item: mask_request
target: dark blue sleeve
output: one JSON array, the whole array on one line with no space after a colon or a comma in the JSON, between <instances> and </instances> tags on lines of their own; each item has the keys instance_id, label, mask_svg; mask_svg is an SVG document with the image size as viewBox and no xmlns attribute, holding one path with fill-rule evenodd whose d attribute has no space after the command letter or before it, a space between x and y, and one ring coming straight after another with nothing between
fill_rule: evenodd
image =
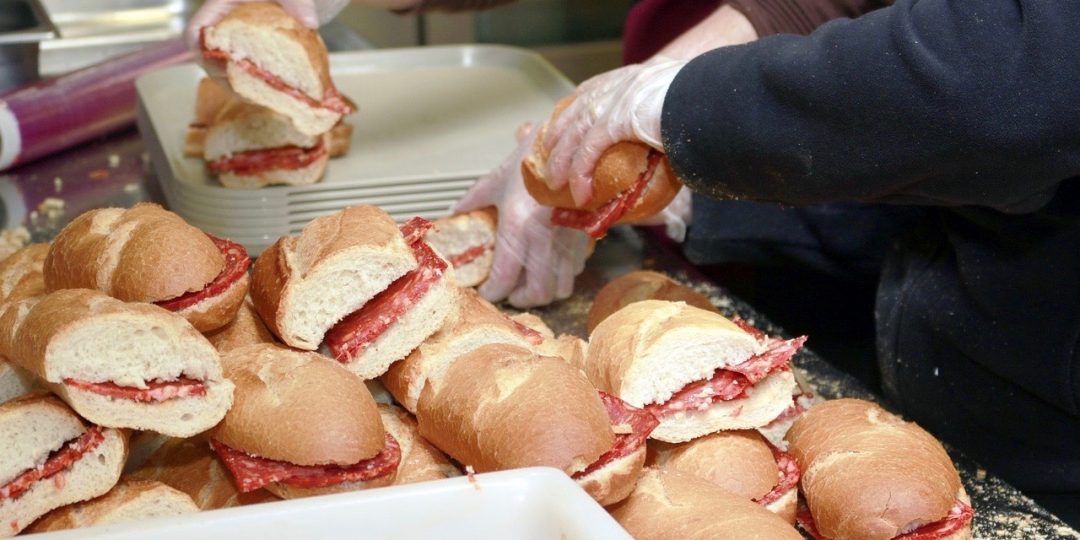
<instances>
[{"instance_id":1,"label":"dark blue sleeve","mask_svg":"<svg viewBox=\"0 0 1080 540\"><path fill-rule=\"evenodd\" d=\"M742 198L802 205L833 201L893 202L938 205L982 205L1016 213L1045 205L1063 179L1080 174L1080 0L901 0L860 18L832 21L808 36L776 35L742 46L718 49L692 60L675 79L665 98L662 127L665 148L676 171L693 190L714 198Z\"/></svg>"}]
</instances>

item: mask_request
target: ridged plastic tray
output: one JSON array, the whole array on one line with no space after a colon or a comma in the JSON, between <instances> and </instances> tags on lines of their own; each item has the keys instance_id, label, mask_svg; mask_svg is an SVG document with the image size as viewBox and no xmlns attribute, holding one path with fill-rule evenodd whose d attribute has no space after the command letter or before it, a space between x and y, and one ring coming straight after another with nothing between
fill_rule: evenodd
<instances>
[{"instance_id":1,"label":"ridged plastic tray","mask_svg":"<svg viewBox=\"0 0 1080 540\"><path fill-rule=\"evenodd\" d=\"M138 97L138 122L169 207L200 229L241 243L256 255L282 235L296 233L310 220L355 204L377 204L401 221L414 216L441 217L478 177L494 167L515 148L514 132L522 122L545 120L557 100L573 90L573 85L538 54L519 48L469 45L351 52L331 55L331 73L339 90L359 105L359 112L347 118L354 127L349 154L330 161L324 180L309 186L278 186L251 190L227 189L207 174L202 160L182 156L184 134L193 114L196 84L204 72L194 64L170 67L141 76L136 82Z\"/></svg>"}]
</instances>

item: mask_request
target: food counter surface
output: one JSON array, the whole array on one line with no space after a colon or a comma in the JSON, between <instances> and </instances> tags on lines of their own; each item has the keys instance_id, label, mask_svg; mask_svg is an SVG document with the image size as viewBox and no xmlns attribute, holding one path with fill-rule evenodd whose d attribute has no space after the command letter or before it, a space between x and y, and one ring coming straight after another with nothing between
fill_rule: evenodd
<instances>
[{"instance_id":1,"label":"food counter surface","mask_svg":"<svg viewBox=\"0 0 1080 540\"><path fill-rule=\"evenodd\" d=\"M32 163L0 176L0 195L4 203L2 219L7 229L25 225L34 241L48 240L69 220L89 208L105 206L129 206L141 201L164 201L148 164L143 145L135 131L114 135L37 163ZM619 227L600 243L585 272L577 281L575 293L571 298L536 311L557 333L569 333L585 337L585 320L591 299L602 285L621 274L643 268L665 272L709 297L725 315L738 315L770 334L786 335L764 316L706 279L663 244L652 239L651 233ZM1018 491L958 452L952 451L952 455L976 510L973 531L975 539L1080 539L1080 534L1050 514ZM800 351L794 361L815 395L825 398L852 397L880 400L851 377L836 369L812 352L813 344L811 335L810 348Z\"/></svg>"}]
</instances>

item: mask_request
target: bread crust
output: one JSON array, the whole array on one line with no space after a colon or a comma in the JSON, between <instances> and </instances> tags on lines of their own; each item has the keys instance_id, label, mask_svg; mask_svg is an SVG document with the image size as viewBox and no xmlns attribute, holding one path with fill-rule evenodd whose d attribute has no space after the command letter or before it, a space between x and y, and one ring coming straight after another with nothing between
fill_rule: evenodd
<instances>
[{"instance_id":1,"label":"bread crust","mask_svg":"<svg viewBox=\"0 0 1080 540\"><path fill-rule=\"evenodd\" d=\"M226 374L236 385L234 405L212 433L212 437L234 449L256 456L301 465L351 465L376 456L385 446L384 429L375 403L363 382L335 361L315 353L297 351L275 344L261 343L235 349L224 355L222 361Z\"/></svg>"},{"instance_id":2,"label":"bread crust","mask_svg":"<svg viewBox=\"0 0 1080 540\"><path fill-rule=\"evenodd\" d=\"M234 319L223 327L205 334L207 338L216 349L223 355L232 350L248 345L263 343L274 343L276 340L259 316L255 309L250 297L245 297Z\"/></svg>"},{"instance_id":3,"label":"bread crust","mask_svg":"<svg viewBox=\"0 0 1080 540\"><path fill-rule=\"evenodd\" d=\"M91 210L80 215L60 231L50 248L43 267L46 289L50 291L79 288L95 289L122 300L132 302L156 302L171 299L203 288L219 275L224 267L224 257L207 235L175 214L151 203L140 203L129 209L108 208Z\"/></svg>"},{"instance_id":4,"label":"bread crust","mask_svg":"<svg viewBox=\"0 0 1080 540\"><path fill-rule=\"evenodd\" d=\"M0 303L7 302L13 302L23 299L44 294L45 290L43 271L44 262L50 247L47 243L28 244L0 262Z\"/></svg>"},{"instance_id":5,"label":"bread crust","mask_svg":"<svg viewBox=\"0 0 1080 540\"><path fill-rule=\"evenodd\" d=\"M695 476L706 480L730 492L750 500L761 499L777 485L779 478L779 470L771 450L762 436L752 429L714 433L679 445L662 445L650 441L649 445L659 452L666 450L666 458L659 458L663 461L661 468Z\"/></svg>"},{"instance_id":6,"label":"bread crust","mask_svg":"<svg viewBox=\"0 0 1080 540\"><path fill-rule=\"evenodd\" d=\"M786 435L790 450L802 469L801 486L819 532L826 537L836 540L854 539L887 540L915 525L930 523L944 518L952 507L962 486L953 463L938 440L915 424L906 422L871 402L853 399L837 399L818 404L800 416Z\"/></svg>"},{"instance_id":7,"label":"bread crust","mask_svg":"<svg viewBox=\"0 0 1080 540\"><path fill-rule=\"evenodd\" d=\"M625 274L611 281L598 291L589 310L587 318L587 331L591 334L598 324L613 313L634 302L651 299L684 302L692 306L719 314L718 310L707 297L683 285L666 275L658 272L642 270Z\"/></svg>"},{"instance_id":8,"label":"bread crust","mask_svg":"<svg viewBox=\"0 0 1080 540\"><path fill-rule=\"evenodd\" d=\"M447 457L430 443L420 436L416 420L405 410L392 404L380 403L378 407L380 416L386 429L399 443L401 450L401 460L393 478L392 485L401 485L460 476L460 472Z\"/></svg>"},{"instance_id":9,"label":"bread crust","mask_svg":"<svg viewBox=\"0 0 1080 540\"><path fill-rule=\"evenodd\" d=\"M226 290L219 294L206 298L191 306L174 312L189 321L195 329L201 332L210 332L221 328L234 320L247 295L250 284L250 275L246 273L228 286Z\"/></svg>"},{"instance_id":10,"label":"bread crust","mask_svg":"<svg viewBox=\"0 0 1080 540\"><path fill-rule=\"evenodd\" d=\"M648 469L642 475L633 493L625 500L609 509L612 515L636 540L801 540L802 536L789 524L775 514L752 502L699 478L677 472Z\"/></svg>"},{"instance_id":11,"label":"bread crust","mask_svg":"<svg viewBox=\"0 0 1080 540\"><path fill-rule=\"evenodd\" d=\"M128 479L122 481L106 494L91 500L59 508L44 516L27 529L30 534L96 526L155 517L187 514L199 511L198 507L187 494L156 481L141 481Z\"/></svg>"},{"instance_id":12,"label":"bread crust","mask_svg":"<svg viewBox=\"0 0 1080 540\"><path fill-rule=\"evenodd\" d=\"M615 460L594 472L576 480L578 484L599 504L603 506L609 506L625 499L634 490L646 459L646 445L641 445L638 449L623 457Z\"/></svg>"},{"instance_id":13,"label":"bread crust","mask_svg":"<svg viewBox=\"0 0 1080 540\"><path fill-rule=\"evenodd\" d=\"M462 247L469 248L484 246L491 248L472 261L455 268L455 276L459 285L463 287L475 287L485 282L493 265L497 225L497 210L493 205L469 212L456 214L435 220L433 229L426 234L426 241L442 256L448 260L463 252Z\"/></svg>"},{"instance_id":14,"label":"bread crust","mask_svg":"<svg viewBox=\"0 0 1080 540\"><path fill-rule=\"evenodd\" d=\"M457 359L439 381L428 381L418 401L418 422L421 435L463 465L472 465L477 473L533 466L551 466L572 474L582 470L611 448L615 438L605 409L597 393L579 371L560 359L538 356L526 349L502 344L481 347Z\"/></svg>"}]
</instances>

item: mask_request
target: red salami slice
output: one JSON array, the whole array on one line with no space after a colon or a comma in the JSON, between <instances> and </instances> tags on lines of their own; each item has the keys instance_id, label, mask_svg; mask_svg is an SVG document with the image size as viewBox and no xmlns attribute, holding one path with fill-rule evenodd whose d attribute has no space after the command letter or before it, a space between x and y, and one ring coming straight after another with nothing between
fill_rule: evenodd
<instances>
[{"instance_id":1,"label":"red salami slice","mask_svg":"<svg viewBox=\"0 0 1080 540\"><path fill-rule=\"evenodd\" d=\"M515 330L519 333L528 341L533 345L541 345L544 339L543 335L537 331L515 320L504 313L503 316L514 326Z\"/></svg>"},{"instance_id":2,"label":"red salami slice","mask_svg":"<svg viewBox=\"0 0 1080 540\"><path fill-rule=\"evenodd\" d=\"M326 90L322 101L317 100L306 94L294 88L272 73L259 67L247 59L233 60L228 52L218 49L208 49L205 42L205 27L200 33L200 47L203 57L210 60L232 61L252 75L261 79L273 88L290 96L312 107L322 108L343 114L351 114L355 109L340 94L333 86Z\"/></svg>"},{"instance_id":3,"label":"red salami slice","mask_svg":"<svg viewBox=\"0 0 1080 540\"><path fill-rule=\"evenodd\" d=\"M744 331L750 334L755 339L760 342L765 340L766 336L763 332L755 327L745 320L740 317L733 317L731 320L734 324Z\"/></svg>"},{"instance_id":4,"label":"red salami slice","mask_svg":"<svg viewBox=\"0 0 1080 540\"><path fill-rule=\"evenodd\" d=\"M190 292L175 298L155 303L157 305L170 311L178 311L194 305L205 299L222 293L246 274L251 260L244 247L237 243L207 234L209 238L222 253L225 260L224 267L217 277L201 290Z\"/></svg>"},{"instance_id":5,"label":"red salami slice","mask_svg":"<svg viewBox=\"0 0 1080 540\"><path fill-rule=\"evenodd\" d=\"M349 466L327 465L305 466L250 455L230 447L213 439L209 443L221 458L234 477L236 486L241 493L253 491L272 483L280 483L303 488L319 488L347 482L368 481L393 473L398 467L401 456L399 444L388 432L385 436L385 448L374 457Z\"/></svg>"},{"instance_id":6,"label":"red salami slice","mask_svg":"<svg viewBox=\"0 0 1080 540\"><path fill-rule=\"evenodd\" d=\"M957 499L945 518L918 528L911 532L896 536L891 540L936 540L950 536L960 531L970 522L974 515L974 511L972 507ZM830 540L817 531L812 514L804 504L800 504L797 514L796 519L800 527L817 540Z\"/></svg>"},{"instance_id":7,"label":"red salami slice","mask_svg":"<svg viewBox=\"0 0 1080 540\"><path fill-rule=\"evenodd\" d=\"M0 489L0 501L18 498L24 493L36 482L40 480L48 479L69 468L85 454L98 446L105 439L100 427L93 426L77 438L71 440L58 450L52 453L41 467L30 469L21 474Z\"/></svg>"},{"instance_id":8,"label":"red salami slice","mask_svg":"<svg viewBox=\"0 0 1080 540\"><path fill-rule=\"evenodd\" d=\"M778 468L779 480L776 486L768 493L759 499L755 501L764 506L772 503L778 500L796 487L801 476L801 472L797 463L791 455L784 452L769 443L769 445Z\"/></svg>"},{"instance_id":9,"label":"red salami slice","mask_svg":"<svg viewBox=\"0 0 1080 540\"><path fill-rule=\"evenodd\" d=\"M494 246L489 245L473 246L460 254L454 255L449 258L450 264L455 268L459 268L478 259L490 251L494 249Z\"/></svg>"},{"instance_id":10,"label":"red salami slice","mask_svg":"<svg viewBox=\"0 0 1080 540\"><path fill-rule=\"evenodd\" d=\"M155 380L147 383L148 388L144 389L133 387L120 386L111 382L94 383L67 378L64 379L64 384L73 388L113 398L132 400L141 403L156 403L193 396L206 396L206 387L202 381L182 377L175 380L167 381Z\"/></svg>"},{"instance_id":11,"label":"red salami slice","mask_svg":"<svg viewBox=\"0 0 1080 540\"><path fill-rule=\"evenodd\" d=\"M647 158L647 168L641 173L637 181L610 201L595 211L559 208L552 210L551 223L554 225L578 229L586 232L591 238L598 239L604 236L609 228L618 222L628 211L634 207L652 179L656 169L664 155L651 148Z\"/></svg>"},{"instance_id":12,"label":"red salami slice","mask_svg":"<svg viewBox=\"0 0 1080 540\"><path fill-rule=\"evenodd\" d=\"M249 176L259 174L269 170L295 170L305 168L327 155L327 149L321 136L314 147L306 148L292 145L267 149L251 150L239 152L208 162L207 166L210 171L216 173L230 172L239 175Z\"/></svg>"},{"instance_id":13,"label":"red salami slice","mask_svg":"<svg viewBox=\"0 0 1080 540\"><path fill-rule=\"evenodd\" d=\"M724 368L727 370L739 373L747 377L751 384L755 384L763 379L769 374L789 365L791 359L807 340L806 336L802 336L789 340L780 340L772 338L766 338L764 342L766 349L753 357L742 363Z\"/></svg>"},{"instance_id":14,"label":"red salami slice","mask_svg":"<svg viewBox=\"0 0 1080 540\"><path fill-rule=\"evenodd\" d=\"M603 392L599 392L608 414L610 422L616 432L616 437L612 448L584 470L574 474L573 479L579 479L607 465L616 460L629 455L641 447L652 432L659 424L659 420L651 413L644 409L639 409L631 406L617 397Z\"/></svg>"},{"instance_id":15,"label":"red salami slice","mask_svg":"<svg viewBox=\"0 0 1080 540\"><path fill-rule=\"evenodd\" d=\"M367 303L359 310L348 316L326 333L325 340L335 358L345 364L357 356L396 322L425 295L428 291L444 274L449 265L423 240L424 231L432 225L425 220L416 218L400 227L418 262L418 267L397 280Z\"/></svg>"}]
</instances>

